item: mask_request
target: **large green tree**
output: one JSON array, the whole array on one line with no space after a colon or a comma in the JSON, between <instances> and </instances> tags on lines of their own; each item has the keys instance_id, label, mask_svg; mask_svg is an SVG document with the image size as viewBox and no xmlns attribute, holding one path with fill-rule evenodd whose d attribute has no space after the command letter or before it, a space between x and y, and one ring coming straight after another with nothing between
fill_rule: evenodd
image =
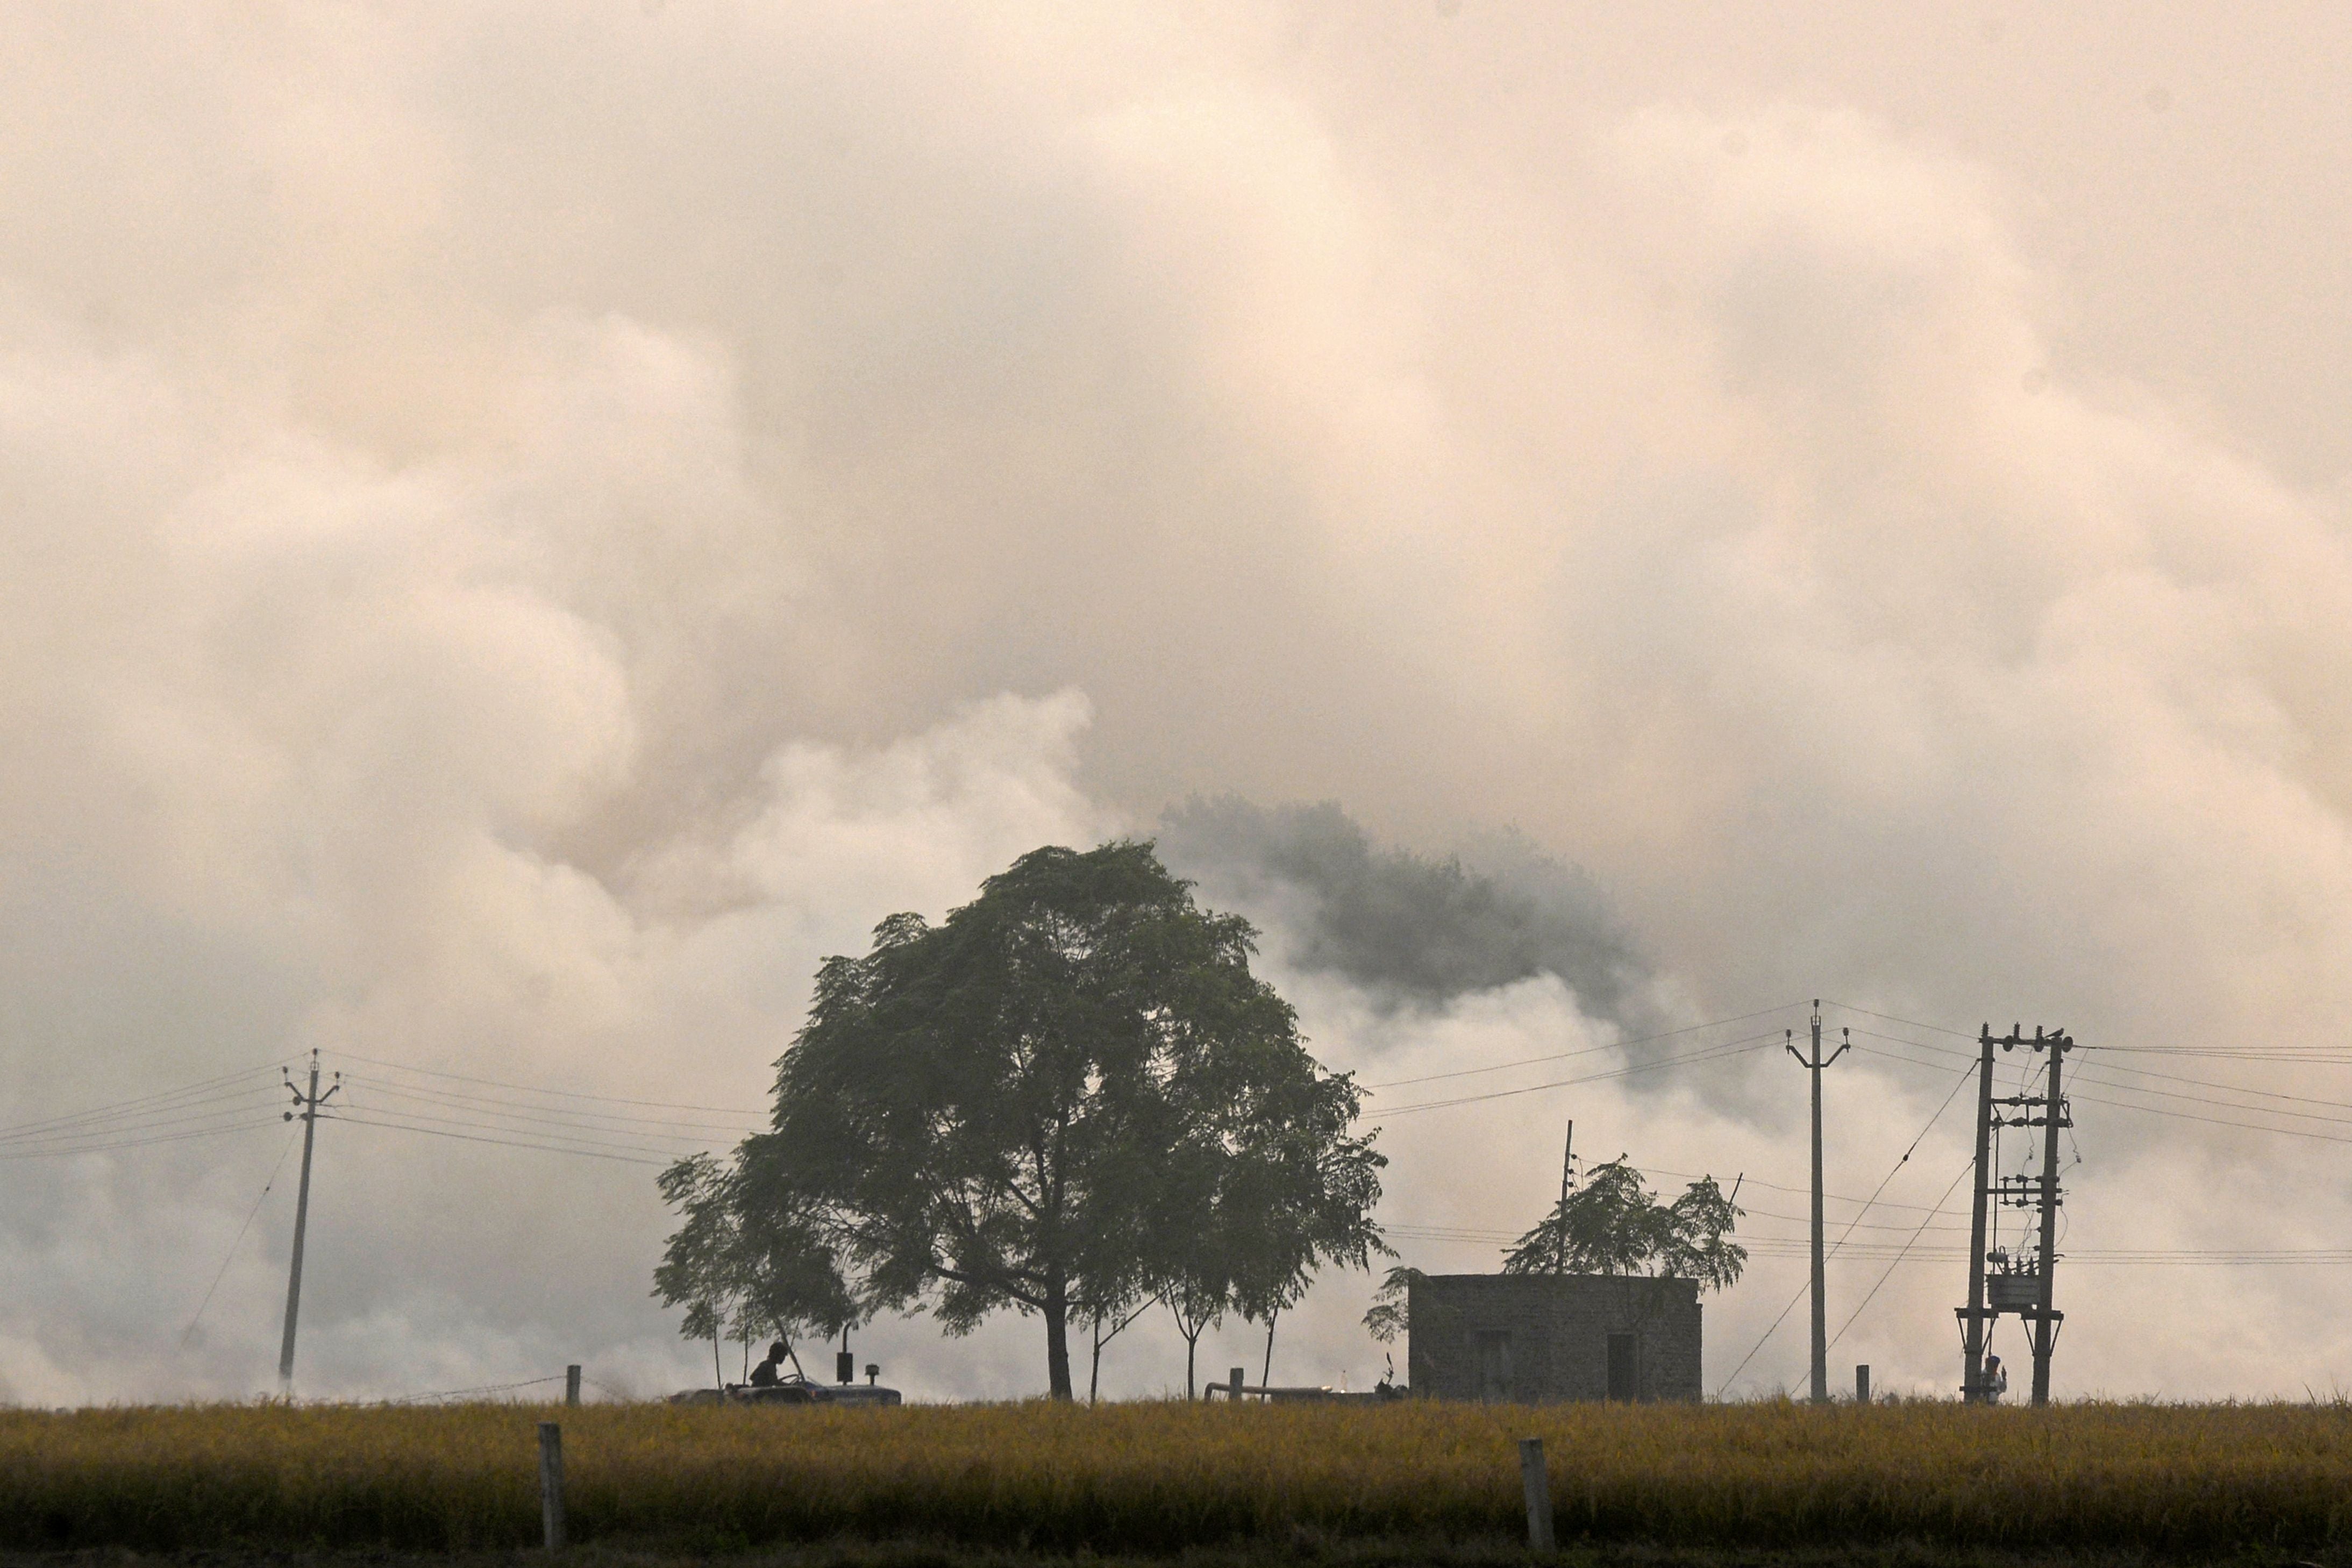
<instances>
[{"instance_id":1,"label":"large green tree","mask_svg":"<svg viewBox=\"0 0 2352 1568\"><path fill-rule=\"evenodd\" d=\"M913 913L883 921L866 956L831 958L821 967L809 1018L778 1064L773 1128L742 1145L739 1197L746 1211L806 1216L857 1279L868 1308L927 1305L955 1332L1007 1306L1044 1320L1050 1393L1070 1397L1069 1321L1118 1313L1142 1289L1211 1307L1325 1263L1364 1263L1381 1242L1370 1216L1384 1160L1352 1127L1361 1099L1348 1076L1326 1074L1305 1049L1292 1008L1249 969L1255 932L1242 919L1202 910L1146 843L1119 841L1087 852L1047 847L1024 856L935 927Z\"/></svg>"}]
</instances>

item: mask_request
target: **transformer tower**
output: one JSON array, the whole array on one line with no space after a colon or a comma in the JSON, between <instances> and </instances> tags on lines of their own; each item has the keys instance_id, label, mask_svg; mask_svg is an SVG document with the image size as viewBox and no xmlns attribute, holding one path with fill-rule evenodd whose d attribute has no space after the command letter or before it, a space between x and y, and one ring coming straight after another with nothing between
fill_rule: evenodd
<instances>
[{"instance_id":1,"label":"transformer tower","mask_svg":"<svg viewBox=\"0 0 2352 1568\"><path fill-rule=\"evenodd\" d=\"M1992 1322L2006 1310L2029 1326L2032 1338L2032 1404L2042 1406L2049 1402L2051 1361L2063 1313L2054 1308L2054 1273L2057 1212L2063 1201L2059 1179L2059 1131L2073 1125L2062 1088L2063 1058L2075 1044L2063 1030L2036 1030L2029 1039L2015 1024L2007 1037L1994 1037L1988 1024L1981 1028L1969 1305L1956 1310L1962 1331L1964 1357L1963 1397L1970 1403L1989 1403L1996 1393L1984 1373L1984 1357ZM1991 1092L1994 1047L2008 1051L2022 1047L2049 1055L2044 1092L1996 1099ZM2043 1129L2041 1165L2036 1174L2001 1177L1992 1168L1993 1131L2004 1125ZM2030 1259L1988 1246L1988 1205L1995 1200L2005 1206L2038 1210L2038 1246Z\"/></svg>"}]
</instances>

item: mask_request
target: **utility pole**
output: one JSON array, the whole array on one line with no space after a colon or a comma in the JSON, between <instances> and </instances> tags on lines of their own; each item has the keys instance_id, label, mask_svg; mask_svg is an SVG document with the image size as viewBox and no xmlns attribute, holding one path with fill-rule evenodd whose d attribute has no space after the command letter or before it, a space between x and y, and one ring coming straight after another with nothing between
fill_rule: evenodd
<instances>
[{"instance_id":1,"label":"utility pole","mask_svg":"<svg viewBox=\"0 0 2352 1568\"><path fill-rule=\"evenodd\" d=\"M296 1224L293 1237L278 1373L281 1396L291 1396L298 1320L316 1121L320 1109L340 1088L339 1080L322 1096L320 1092L320 1055L314 1047L310 1065L307 1092L295 1087L289 1074L286 1084L297 1109L285 1111L284 1120L292 1121L299 1113L305 1125L299 1189Z\"/></svg>"},{"instance_id":2,"label":"utility pole","mask_svg":"<svg viewBox=\"0 0 2352 1568\"><path fill-rule=\"evenodd\" d=\"M1568 1232L1565 1207L1571 1194L1573 1122L1571 1118L1568 1122L1564 1150L1559 1215L1560 1222L1558 1230L1556 1243L1555 1273L1564 1275L1567 1271Z\"/></svg>"},{"instance_id":3,"label":"utility pole","mask_svg":"<svg viewBox=\"0 0 2352 1568\"><path fill-rule=\"evenodd\" d=\"M1842 1044L1825 1062L1822 1054L1822 1020L1816 998L1811 1020L1811 1058L1796 1050L1791 1031L1786 1049L1811 1072L1811 1400L1817 1405L1829 1403L1825 1288L1822 1070L1850 1049L1850 1031L1843 1031Z\"/></svg>"},{"instance_id":4,"label":"utility pole","mask_svg":"<svg viewBox=\"0 0 2352 1568\"><path fill-rule=\"evenodd\" d=\"M1989 1024L1980 1028L1979 1100L1972 1212L1969 1306L1955 1310L1961 1322L1964 1350L1963 1398L1971 1403L1990 1403L2000 1392L1986 1372L1987 1343L1991 1326L2001 1311L2012 1312L2030 1327L2033 1369L2032 1400L2036 1406L2049 1403L2051 1359L2064 1314L2054 1308L2054 1272L2057 1213L2062 1201L2059 1175L2059 1131L2073 1123L2062 1089L2063 1056L2075 1044L2062 1029L2025 1036L2016 1024L2007 1037L1991 1037ZM2047 1085L2041 1095L2021 1093L1995 1100L1991 1094L1992 1052L1996 1045L2005 1051L2021 1047L2050 1052ZM2031 1261L2015 1258L2005 1247L1988 1249L1987 1215L1990 1199L2011 1207L2037 1210L2038 1245ZM2002 1126L2042 1127L2043 1133L2040 1173L2001 1177L1992 1167L1992 1131ZM2016 1115L2003 1115L2000 1108L2014 1109Z\"/></svg>"},{"instance_id":5,"label":"utility pole","mask_svg":"<svg viewBox=\"0 0 2352 1568\"><path fill-rule=\"evenodd\" d=\"M2038 1311L2033 1326L2033 1363L2032 1403L2038 1406L2049 1404L2051 1363L2059 1320L2053 1307L2056 1220L2059 1203L2059 1134L2062 1126L2070 1124L2061 1089L2061 1068L2063 1053L2073 1043L2062 1031L2049 1037L2050 1056L2043 1121L2045 1137L2041 1178L2038 1271L2040 1282Z\"/></svg>"},{"instance_id":6,"label":"utility pole","mask_svg":"<svg viewBox=\"0 0 2352 1568\"><path fill-rule=\"evenodd\" d=\"M1984 1403L1989 1394L1983 1384L1983 1360L1990 1317L1985 1305L1988 1237L1988 1202L1992 1194L1989 1169L1991 1150L1993 1050L1996 1043L1987 1023L1980 1026L1980 1058L1976 1135L1968 1307L1961 1310L1964 1353L1963 1400L1968 1403Z\"/></svg>"}]
</instances>

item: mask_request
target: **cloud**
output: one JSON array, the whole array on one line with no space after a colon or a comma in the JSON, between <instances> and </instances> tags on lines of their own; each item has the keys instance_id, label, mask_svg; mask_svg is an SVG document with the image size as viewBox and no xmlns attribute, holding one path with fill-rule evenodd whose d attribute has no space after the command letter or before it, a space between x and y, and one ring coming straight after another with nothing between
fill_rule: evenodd
<instances>
[{"instance_id":1,"label":"cloud","mask_svg":"<svg viewBox=\"0 0 2352 1568\"><path fill-rule=\"evenodd\" d=\"M1171 853L1268 926L1265 960L1329 1059L1380 1082L1570 1052L1821 994L1965 1031L1986 1014L2069 1025L2086 1044L2328 1043L2352 996L2345 491L2282 410L2341 373L2315 327L2237 334L2291 385L2198 395L2158 375L2188 321L2128 214L2086 275L2053 260L2045 182L2127 158L2076 121L2008 97L1978 152L1948 122L1964 72L1912 31L1846 27L1799 70L1780 34L1489 8L1336 29L1313 6L1162 17L1045 10L563 9L520 1L416 18L337 9L24 8L9 15L8 231L0 237L0 1017L12 1123L252 1066L236 1137L13 1163L0 1247L25 1292L0 1315L0 1374L26 1400L251 1390L268 1380L287 1219L281 1186L231 1247L283 1144L268 1065L320 1047L360 1080L385 1062L755 1116L814 964L900 907L940 913L1024 848L1165 826ZM320 1393L495 1383L580 1358L646 1389L699 1375L644 1290L664 1224L641 1169L354 1125L324 1128L304 1366ZM1801 1078L1770 1048L1395 1119L1395 1214L1507 1231L1540 1212L1562 1121L1658 1166L1801 1177ZM2284 1274L2100 1268L2062 1352L2062 1386L2294 1392L2352 1352ZM2249 1182L2291 1185L2315 1236L2346 1206L2318 1145L2084 1102L2072 1246L2224 1236ZM1833 1183L1865 1193L1931 1116L1946 1071L1858 1054L1832 1076ZM1855 1329L1885 1382L1948 1377L1952 1274L1901 1265ZM942 1351L921 1324L888 1330L909 1387L1001 1394L1034 1385L1024 1325ZM1297 1325L1301 1366L1369 1367L1339 1280ZM1760 1332L1799 1275L1778 1258L1709 1317L1718 1347ZM2332 275L2341 246L2254 257L2233 237L2183 277ZM2334 1100L2324 1065L2230 1060L2188 1073ZM1932 1204L1964 1141L1947 1117L1888 1194ZM1121 1389L1169 1375L1143 1338L1116 1351ZM226 1255L198 1350L167 1350ZM2119 1102L2173 1086L2091 1058ZM1582 1072L1567 1059L1470 1081L1516 1089ZM2202 1323L2260 1316L2265 1336L2214 1345ZM2169 68L2184 127L2213 100ZM1858 1301L1875 1259L1832 1276Z\"/></svg>"}]
</instances>

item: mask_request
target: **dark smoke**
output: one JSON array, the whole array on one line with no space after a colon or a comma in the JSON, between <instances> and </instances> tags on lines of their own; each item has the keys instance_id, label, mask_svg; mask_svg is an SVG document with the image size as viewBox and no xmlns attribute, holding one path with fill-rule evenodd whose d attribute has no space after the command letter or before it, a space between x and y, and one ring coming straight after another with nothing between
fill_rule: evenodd
<instances>
[{"instance_id":1,"label":"dark smoke","mask_svg":"<svg viewBox=\"0 0 2352 1568\"><path fill-rule=\"evenodd\" d=\"M1509 830L1478 836L1442 860L1381 846L1335 802L1264 806L1230 795L1171 806L1161 817L1158 844L1168 866L1199 884L1204 902L1245 912L1267 931L1286 961L1304 970L1339 973L1394 1005L1428 1005L1549 973L1560 979L1590 1015L1626 1023L1646 968L1590 877L1546 855L1523 834Z\"/></svg>"}]
</instances>

